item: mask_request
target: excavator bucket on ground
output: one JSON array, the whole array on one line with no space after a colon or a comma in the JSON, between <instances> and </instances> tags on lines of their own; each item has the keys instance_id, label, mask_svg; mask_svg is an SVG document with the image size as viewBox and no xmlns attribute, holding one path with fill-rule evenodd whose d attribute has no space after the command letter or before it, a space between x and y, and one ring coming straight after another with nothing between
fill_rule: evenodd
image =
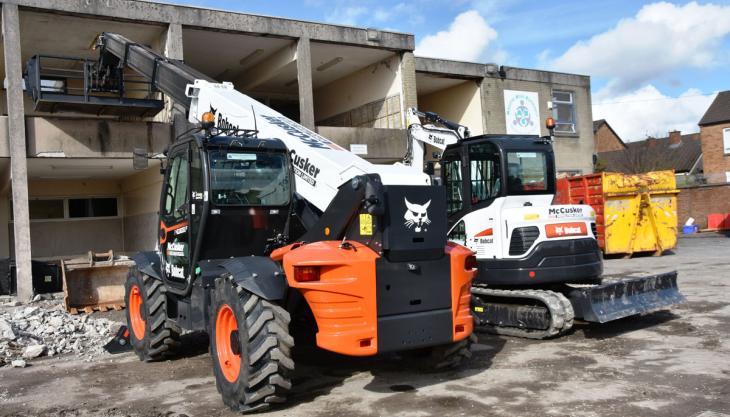
<instances>
[{"instance_id":1,"label":"excavator bucket on ground","mask_svg":"<svg viewBox=\"0 0 730 417\"><path fill-rule=\"evenodd\" d=\"M61 261L65 307L67 311L73 314L83 313L90 313L94 311L121 310L125 306L124 297L125 293L124 286L130 266L134 265L133 261L125 257L115 258L113 251L102 253L89 252L87 258L78 258Z\"/></svg>"},{"instance_id":2,"label":"excavator bucket on ground","mask_svg":"<svg viewBox=\"0 0 730 417\"><path fill-rule=\"evenodd\" d=\"M589 322L604 323L622 318L651 312L668 308L686 301L685 297L679 292L677 281L677 271L644 277L624 279L584 288L576 288L567 295L574 309L576 318Z\"/></svg>"}]
</instances>

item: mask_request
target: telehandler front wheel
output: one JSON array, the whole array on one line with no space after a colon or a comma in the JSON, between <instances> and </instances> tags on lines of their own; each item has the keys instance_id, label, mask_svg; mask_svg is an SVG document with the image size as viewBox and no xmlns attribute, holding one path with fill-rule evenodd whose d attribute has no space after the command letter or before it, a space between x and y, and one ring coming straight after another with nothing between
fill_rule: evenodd
<instances>
[{"instance_id":1,"label":"telehandler front wheel","mask_svg":"<svg viewBox=\"0 0 730 417\"><path fill-rule=\"evenodd\" d=\"M162 282L139 271L135 265L129 271L125 286L126 317L128 326L130 343L141 360L146 361L160 360L168 356L178 347L180 329L167 321L165 288Z\"/></svg>"},{"instance_id":2,"label":"telehandler front wheel","mask_svg":"<svg viewBox=\"0 0 730 417\"><path fill-rule=\"evenodd\" d=\"M223 398L224 403L234 410L241 412L250 412L268 409L272 403L284 402L291 385L289 374L295 367L290 353L295 341L288 332L290 315L283 307L263 299L243 289L233 282L229 274L216 279L212 301L210 343L210 347L217 387Z\"/></svg>"}]
</instances>

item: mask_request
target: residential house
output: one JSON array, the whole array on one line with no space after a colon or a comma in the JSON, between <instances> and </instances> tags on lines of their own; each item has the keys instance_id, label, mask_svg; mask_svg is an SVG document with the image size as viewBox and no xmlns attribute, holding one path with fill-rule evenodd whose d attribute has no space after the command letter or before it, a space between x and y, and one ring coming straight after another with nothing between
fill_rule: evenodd
<instances>
[{"instance_id":1,"label":"residential house","mask_svg":"<svg viewBox=\"0 0 730 417\"><path fill-rule=\"evenodd\" d=\"M703 157L704 173L708 183L717 183L730 182L730 91L724 91L719 93L702 118L699 123Z\"/></svg>"},{"instance_id":2,"label":"residential house","mask_svg":"<svg viewBox=\"0 0 730 417\"><path fill-rule=\"evenodd\" d=\"M649 138L645 140L626 143L624 149L598 153L597 160L597 166L603 171L621 172L634 174L662 170L674 170L677 177L678 186L693 184L698 176L703 170L702 145L699 133L687 134L683 135L678 131L671 131L667 137L661 138Z\"/></svg>"}]
</instances>

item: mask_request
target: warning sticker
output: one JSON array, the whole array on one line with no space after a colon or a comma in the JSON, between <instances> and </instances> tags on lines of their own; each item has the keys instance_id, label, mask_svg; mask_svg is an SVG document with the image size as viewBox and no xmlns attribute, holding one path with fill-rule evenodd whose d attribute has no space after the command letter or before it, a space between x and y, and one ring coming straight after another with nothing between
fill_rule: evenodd
<instances>
[{"instance_id":1,"label":"warning sticker","mask_svg":"<svg viewBox=\"0 0 730 417\"><path fill-rule=\"evenodd\" d=\"M364 214L360 214L359 217L360 231L360 235L367 236L372 236L373 232L373 226L372 215L366 213Z\"/></svg>"}]
</instances>

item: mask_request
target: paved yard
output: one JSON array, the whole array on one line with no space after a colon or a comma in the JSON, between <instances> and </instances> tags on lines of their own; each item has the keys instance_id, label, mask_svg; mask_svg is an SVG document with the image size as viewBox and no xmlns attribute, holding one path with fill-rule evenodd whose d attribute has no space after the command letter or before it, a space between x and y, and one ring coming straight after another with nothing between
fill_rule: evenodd
<instances>
[{"instance_id":1,"label":"paved yard","mask_svg":"<svg viewBox=\"0 0 730 417\"><path fill-rule=\"evenodd\" d=\"M714 236L682 239L676 252L659 258L643 257L627 260L607 260L606 274L655 272L679 269L681 289L689 303L672 311L623 320L606 325L576 325L574 332L555 340L535 341L480 335L472 361L459 371L426 374L415 364L405 364L393 357L354 359L312 350L298 353L295 390L288 404L266 416L479 416L483 415L628 416L688 416L717 417L730 412L730 238ZM133 354L117 355L89 363L67 358L43 359L24 369L0 368L0 415L123 416L234 416L222 405L214 384L205 337L187 336L187 348L177 360L148 364L139 363Z\"/></svg>"}]
</instances>

